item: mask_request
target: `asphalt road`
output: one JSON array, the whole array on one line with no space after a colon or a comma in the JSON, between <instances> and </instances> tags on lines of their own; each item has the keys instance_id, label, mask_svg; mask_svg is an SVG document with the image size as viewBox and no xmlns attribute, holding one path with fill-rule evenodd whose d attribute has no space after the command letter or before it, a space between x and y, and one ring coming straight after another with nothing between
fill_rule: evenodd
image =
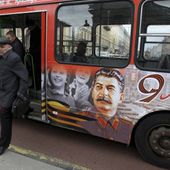
<instances>
[{"instance_id":1,"label":"asphalt road","mask_svg":"<svg viewBox=\"0 0 170 170\"><path fill-rule=\"evenodd\" d=\"M151 165L143 161L133 146L127 147L126 145L110 141L96 137L64 129L52 126L35 121L31 120L21 119L15 119L13 125L13 133L12 144L17 146L47 155L63 160L67 162L75 164L94 170L161 170L161 168Z\"/></svg>"}]
</instances>

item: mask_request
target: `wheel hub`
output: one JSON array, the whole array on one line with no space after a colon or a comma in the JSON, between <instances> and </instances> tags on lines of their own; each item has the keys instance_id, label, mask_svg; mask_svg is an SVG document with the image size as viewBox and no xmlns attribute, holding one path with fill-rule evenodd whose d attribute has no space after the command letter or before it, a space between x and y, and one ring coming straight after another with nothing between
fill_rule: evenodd
<instances>
[{"instance_id":1,"label":"wheel hub","mask_svg":"<svg viewBox=\"0 0 170 170\"><path fill-rule=\"evenodd\" d=\"M169 150L170 150L170 138L166 137L161 139L160 140L160 144L162 147L163 148Z\"/></svg>"},{"instance_id":2,"label":"wheel hub","mask_svg":"<svg viewBox=\"0 0 170 170\"><path fill-rule=\"evenodd\" d=\"M158 127L160 128L156 128L153 130L152 131L149 138L150 145L153 151L158 155L162 157L170 158L170 127Z\"/></svg>"}]
</instances>

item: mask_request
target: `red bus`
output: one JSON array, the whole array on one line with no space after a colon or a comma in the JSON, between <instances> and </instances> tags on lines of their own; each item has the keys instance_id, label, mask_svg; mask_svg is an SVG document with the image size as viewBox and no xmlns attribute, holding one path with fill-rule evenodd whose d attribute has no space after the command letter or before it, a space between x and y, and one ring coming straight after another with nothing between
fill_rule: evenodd
<instances>
[{"instance_id":1,"label":"red bus","mask_svg":"<svg viewBox=\"0 0 170 170\"><path fill-rule=\"evenodd\" d=\"M134 141L141 156L147 161L158 166L166 168L170 168L170 0L125 0L121 1L115 0L81 0L77 1L69 0L0 0L0 35L5 37L7 32L12 30L22 42L25 48L24 63L29 71L30 83L29 81L31 101L30 106L33 110L26 116L40 121L54 125L90 134L112 140L128 144Z\"/></svg>"}]
</instances>

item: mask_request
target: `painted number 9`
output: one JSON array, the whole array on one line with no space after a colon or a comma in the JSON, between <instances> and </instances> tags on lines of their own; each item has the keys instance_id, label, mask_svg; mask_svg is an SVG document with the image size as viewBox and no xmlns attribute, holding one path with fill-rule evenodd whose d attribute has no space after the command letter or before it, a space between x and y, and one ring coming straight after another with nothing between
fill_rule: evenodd
<instances>
[{"instance_id":1,"label":"painted number 9","mask_svg":"<svg viewBox=\"0 0 170 170\"><path fill-rule=\"evenodd\" d=\"M149 75L145 77L142 79L141 80L139 83L138 87L141 93L149 96L145 98L140 100L140 102L143 102L148 103L154 99L159 93L162 89L164 84L164 79L161 75L157 74L151 74L153 75ZM149 90L145 88L144 84L145 80L147 80L148 79L154 79L158 81L158 86L157 88L153 88ZM149 95L150 94L152 95Z\"/></svg>"}]
</instances>

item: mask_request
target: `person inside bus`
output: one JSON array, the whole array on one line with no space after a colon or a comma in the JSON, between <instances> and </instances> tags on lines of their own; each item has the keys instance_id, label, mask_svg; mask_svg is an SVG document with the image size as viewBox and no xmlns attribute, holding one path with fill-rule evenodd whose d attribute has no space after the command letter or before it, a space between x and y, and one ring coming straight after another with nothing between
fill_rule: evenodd
<instances>
[{"instance_id":1,"label":"person inside bus","mask_svg":"<svg viewBox=\"0 0 170 170\"><path fill-rule=\"evenodd\" d=\"M90 88L88 83L90 82L90 78L91 74L89 70L81 69L83 68L78 68L75 73L75 77L72 82L69 86L69 94L75 99L76 105L77 107L81 108L81 105L85 104L83 103L89 100L88 99L90 94Z\"/></svg>"},{"instance_id":2,"label":"person inside bus","mask_svg":"<svg viewBox=\"0 0 170 170\"><path fill-rule=\"evenodd\" d=\"M30 19L27 19L26 22L26 24L28 27L26 34L26 51L30 53L32 55L34 63L34 70L36 70L35 72L36 88L37 90L41 89L41 31L40 27L36 24L34 20Z\"/></svg>"},{"instance_id":3,"label":"person inside bus","mask_svg":"<svg viewBox=\"0 0 170 170\"><path fill-rule=\"evenodd\" d=\"M165 55L163 56L162 56L158 64L158 68L161 69L170 69L170 55Z\"/></svg>"},{"instance_id":4,"label":"person inside bus","mask_svg":"<svg viewBox=\"0 0 170 170\"><path fill-rule=\"evenodd\" d=\"M77 50L75 54L73 56L72 61L74 62L87 63L87 58L85 54L86 53L87 43L83 42L85 41L80 41L78 45L77 46Z\"/></svg>"},{"instance_id":5,"label":"person inside bus","mask_svg":"<svg viewBox=\"0 0 170 170\"><path fill-rule=\"evenodd\" d=\"M16 107L20 102L21 106L24 100L25 102L25 96L27 92L28 88L28 73L24 65L21 60L20 56L12 50L12 46L10 44L11 42L7 39L1 36L0 41L0 69L1 67L0 76L0 123L1 127L0 144L0 155L2 155L9 146L11 140L12 132L12 111L14 111L14 105L16 109Z\"/></svg>"},{"instance_id":6,"label":"person inside bus","mask_svg":"<svg viewBox=\"0 0 170 170\"><path fill-rule=\"evenodd\" d=\"M75 107L75 103L74 98L70 96L68 90L67 86L68 78L69 77L68 74L67 70L65 68L58 66L56 67L54 67L48 71L48 75L47 92L47 98L52 100L56 100L66 104L72 107Z\"/></svg>"},{"instance_id":7,"label":"person inside bus","mask_svg":"<svg viewBox=\"0 0 170 170\"><path fill-rule=\"evenodd\" d=\"M6 33L6 38L10 40L11 44L12 47L14 52L15 52L20 56L22 61L24 62L25 51L24 47L22 43L16 36L14 32L14 31L11 30Z\"/></svg>"},{"instance_id":8,"label":"person inside bus","mask_svg":"<svg viewBox=\"0 0 170 170\"><path fill-rule=\"evenodd\" d=\"M129 140L129 134L131 130L132 126L132 123L127 120L125 120L121 118L117 110L118 106L118 104L122 102L124 97L123 91L124 89L124 78L118 70L116 70L108 68L102 68L96 72L95 78L93 84L91 92L91 95L94 107L92 110L93 111L91 115L95 120L94 121L80 122L81 126L90 133L94 135L100 136L105 138L116 139L126 142Z\"/></svg>"}]
</instances>

